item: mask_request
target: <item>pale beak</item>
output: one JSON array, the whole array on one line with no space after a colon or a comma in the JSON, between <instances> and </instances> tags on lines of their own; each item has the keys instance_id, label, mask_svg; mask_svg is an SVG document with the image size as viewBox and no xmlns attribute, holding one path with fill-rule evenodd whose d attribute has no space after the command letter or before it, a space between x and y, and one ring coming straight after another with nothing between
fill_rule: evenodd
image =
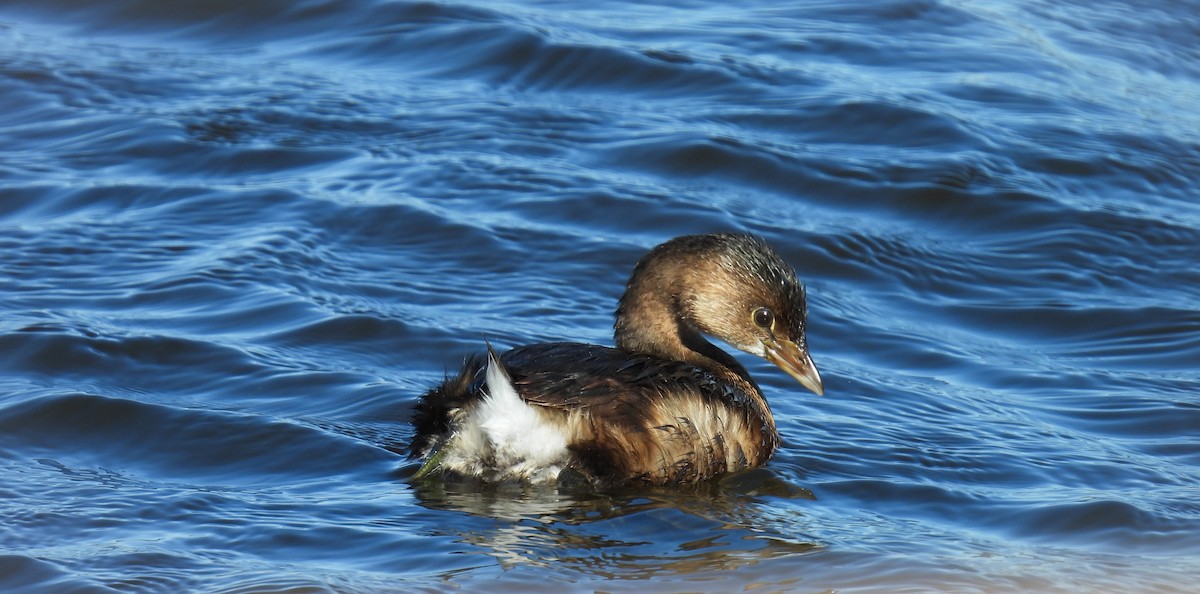
<instances>
[{"instance_id":1,"label":"pale beak","mask_svg":"<svg viewBox=\"0 0 1200 594\"><path fill-rule=\"evenodd\" d=\"M779 367L817 395L823 395L824 391L822 379L807 350L801 348L792 340L771 338L763 342L766 359Z\"/></svg>"}]
</instances>

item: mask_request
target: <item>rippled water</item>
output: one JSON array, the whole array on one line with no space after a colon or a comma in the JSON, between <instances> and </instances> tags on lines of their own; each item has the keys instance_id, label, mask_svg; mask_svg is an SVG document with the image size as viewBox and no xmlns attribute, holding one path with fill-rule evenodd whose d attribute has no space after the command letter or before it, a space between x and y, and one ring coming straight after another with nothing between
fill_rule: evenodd
<instances>
[{"instance_id":1,"label":"rippled water","mask_svg":"<svg viewBox=\"0 0 1200 594\"><path fill-rule=\"evenodd\" d=\"M1200 15L1195 1L818 1L733 5L698 0L667 8L620 2L266 2L41 0L0 4L0 591L45 592L730 591L1188 592L1200 576ZM514 486L410 485L414 465L400 456L414 399L488 339L501 347L541 340L611 341L611 311L632 265L648 247L677 234L736 229L765 235L809 284L810 341L829 393L818 399L763 362L744 360L770 397L786 445L766 468L694 488L571 496Z\"/></svg>"}]
</instances>

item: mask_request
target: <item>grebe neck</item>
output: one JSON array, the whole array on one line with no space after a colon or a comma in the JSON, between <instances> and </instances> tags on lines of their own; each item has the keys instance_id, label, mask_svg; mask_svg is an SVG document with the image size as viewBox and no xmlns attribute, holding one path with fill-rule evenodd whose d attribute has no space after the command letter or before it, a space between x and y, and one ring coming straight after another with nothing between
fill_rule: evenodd
<instances>
[{"instance_id":1,"label":"grebe neck","mask_svg":"<svg viewBox=\"0 0 1200 594\"><path fill-rule=\"evenodd\" d=\"M745 368L730 354L708 341L696 327L685 304L688 295L677 290L667 289L660 283L653 287L635 273L619 303L615 316L614 337L617 348L632 352L641 353L691 364L721 374L733 374L748 383L755 392L762 393Z\"/></svg>"}]
</instances>

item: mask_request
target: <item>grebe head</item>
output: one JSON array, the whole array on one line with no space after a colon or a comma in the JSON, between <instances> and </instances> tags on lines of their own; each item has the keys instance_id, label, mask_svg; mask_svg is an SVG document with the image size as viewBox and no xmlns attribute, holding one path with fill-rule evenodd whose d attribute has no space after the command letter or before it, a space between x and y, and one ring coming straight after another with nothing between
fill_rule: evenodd
<instances>
[{"instance_id":1,"label":"grebe head","mask_svg":"<svg viewBox=\"0 0 1200 594\"><path fill-rule=\"evenodd\" d=\"M655 301L642 293L659 293L657 300L673 311L677 324L691 326L691 330L717 338L736 348L767 359L818 395L823 394L823 382L809 354L806 336L806 294L793 269L761 238L739 234L714 234L678 237L655 248L637 265L618 312L617 333L618 345L622 338L622 311L632 311L637 303ZM684 336L689 329L682 328L677 333Z\"/></svg>"}]
</instances>

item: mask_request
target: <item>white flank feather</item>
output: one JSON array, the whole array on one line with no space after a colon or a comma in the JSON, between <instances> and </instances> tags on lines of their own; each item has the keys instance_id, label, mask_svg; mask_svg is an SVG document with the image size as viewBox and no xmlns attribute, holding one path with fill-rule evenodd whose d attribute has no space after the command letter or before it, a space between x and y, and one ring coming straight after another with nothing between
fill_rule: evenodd
<instances>
[{"instance_id":1,"label":"white flank feather","mask_svg":"<svg viewBox=\"0 0 1200 594\"><path fill-rule=\"evenodd\" d=\"M539 411L521 399L501 364L489 355L486 377L486 395L460 427L447 461L450 467L472 474L495 474L492 478L519 478L537 482L555 480L568 456L567 440L561 429L544 419Z\"/></svg>"}]
</instances>

